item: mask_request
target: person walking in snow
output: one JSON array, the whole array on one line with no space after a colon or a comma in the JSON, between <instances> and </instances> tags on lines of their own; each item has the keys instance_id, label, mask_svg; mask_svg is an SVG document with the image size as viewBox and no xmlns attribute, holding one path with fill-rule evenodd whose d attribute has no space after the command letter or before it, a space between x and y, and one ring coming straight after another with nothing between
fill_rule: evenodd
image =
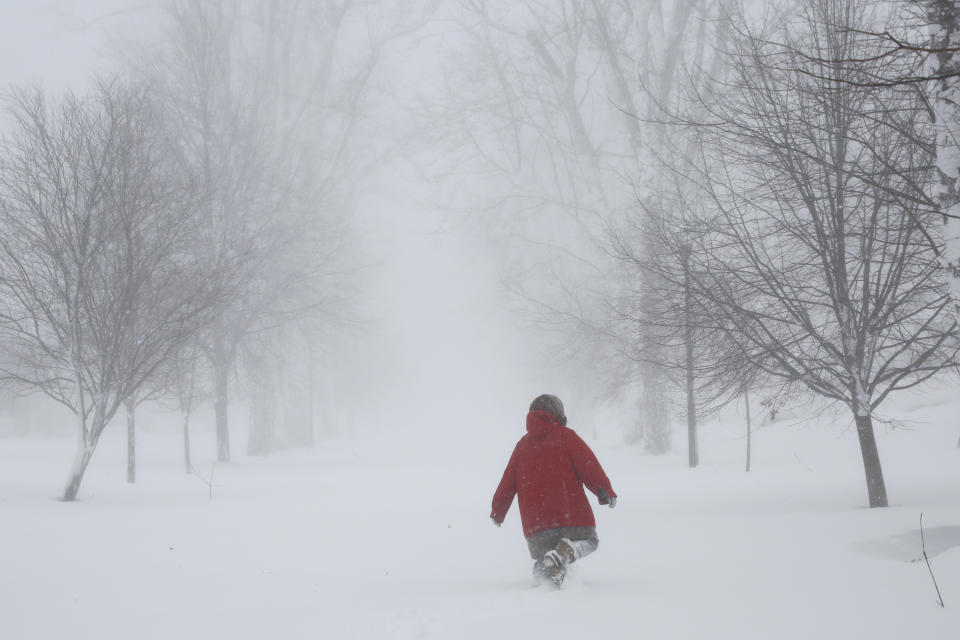
<instances>
[{"instance_id":1,"label":"person walking in snow","mask_svg":"<svg viewBox=\"0 0 960 640\"><path fill-rule=\"evenodd\" d=\"M595 551L599 546L594 516L583 487L588 489L597 496L601 505L615 506L617 497L608 478L591 449L574 431L566 426L567 421L562 403L556 396L545 394L537 397L530 405L526 420L527 433L517 443L493 498L491 516L496 527L501 525L515 497L518 501L523 531L534 565L533 570L535 581L549 579L558 587L562 584L567 566Z\"/></svg>"}]
</instances>

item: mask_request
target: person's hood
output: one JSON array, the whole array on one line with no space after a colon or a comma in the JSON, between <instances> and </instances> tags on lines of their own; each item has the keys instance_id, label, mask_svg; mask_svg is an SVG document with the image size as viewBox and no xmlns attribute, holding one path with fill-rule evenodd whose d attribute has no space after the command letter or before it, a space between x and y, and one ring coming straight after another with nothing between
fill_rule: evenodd
<instances>
[{"instance_id":1,"label":"person's hood","mask_svg":"<svg viewBox=\"0 0 960 640\"><path fill-rule=\"evenodd\" d=\"M538 439L543 438L550 434L560 423L554 415L547 411L540 410L536 410L528 413L526 421L526 428L529 435Z\"/></svg>"}]
</instances>

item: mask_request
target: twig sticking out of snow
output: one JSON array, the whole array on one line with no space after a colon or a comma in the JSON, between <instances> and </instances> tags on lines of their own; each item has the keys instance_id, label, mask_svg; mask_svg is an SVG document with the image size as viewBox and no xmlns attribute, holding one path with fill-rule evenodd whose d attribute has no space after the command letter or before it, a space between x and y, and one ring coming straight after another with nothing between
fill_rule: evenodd
<instances>
[{"instance_id":1,"label":"twig sticking out of snow","mask_svg":"<svg viewBox=\"0 0 960 640\"><path fill-rule=\"evenodd\" d=\"M923 513L921 511L920 520L920 527L922 547L923 556L934 584L938 598L938 603L941 608L944 608L944 603L931 567L927 553L925 543L923 527L922 521L923 517Z\"/></svg>"},{"instance_id":2,"label":"twig sticking out of snow","mask_svg":"<svg viewBox=\"0 0 960 640\"><path fill-rule=\"evenodd\" d=\"M193 474L208 486L208 499L212 501L212 496L214 484L214 474L217 462L214 462L211 466L210 474L209 479L202 476L194 469Z\"/></svg>"}]
</instances>

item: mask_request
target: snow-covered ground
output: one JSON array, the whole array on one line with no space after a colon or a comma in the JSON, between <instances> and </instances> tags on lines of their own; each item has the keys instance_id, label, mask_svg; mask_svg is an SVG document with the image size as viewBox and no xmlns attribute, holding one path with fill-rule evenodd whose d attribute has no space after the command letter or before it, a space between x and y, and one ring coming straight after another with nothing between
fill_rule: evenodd
<instances>
[{"instance_id":1,"label":"snow-covered ground","mask_svg":"<svg viewBox=\"0 0 960 640\"><path fill-rule=\"evenodd\" d=\"M311 638L680 638L960 638L960 393L948 387L910 395L889 415L913 422L904 426L877 425L891 508L869 510L855 434L843 415L824 414L808 425L786 417L754 433L754 471L744 473L742 422L733 412L703 424L700 469L687 470L683 436L678 432L673 455L653 459L571 419L597 453L621 496L616 509L596 508L601 549L574 568L562 592L530 587L529 564L515 506L500 530L488 521L490 498L523 422L522 407L514 425L392 424L378 434L320 443L314 451L287 452L264 459L243 458L215 469L212 500L202 479L183 473L178 433L153 427L141 434L138 485L125 485L123 424L114 425L93 461L76 504L56 502L72 456L72 437L0 438L0 639ZM920 548L919 521L922 511L931 563L947 606L941 610ZM196 458L209 461L214 444L203 432L193 441Z\"/></svg>"}]
</instances>

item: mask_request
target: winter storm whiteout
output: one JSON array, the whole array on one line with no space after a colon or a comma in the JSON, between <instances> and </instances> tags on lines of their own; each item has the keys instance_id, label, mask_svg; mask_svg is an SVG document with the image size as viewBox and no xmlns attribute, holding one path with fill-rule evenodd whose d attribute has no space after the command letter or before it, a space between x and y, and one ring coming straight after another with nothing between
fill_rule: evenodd
<instances>
[{"instance_id":1,"label":"winter storm whiteout","mask_svg":"<svg viewBox=\"0 0 960 640\"><path fill-rule=\"evenodd\" d=\"M0 638L7 640L585 639L960 639L960 0L0 0Z\"/></svg>"}]
</instances>

